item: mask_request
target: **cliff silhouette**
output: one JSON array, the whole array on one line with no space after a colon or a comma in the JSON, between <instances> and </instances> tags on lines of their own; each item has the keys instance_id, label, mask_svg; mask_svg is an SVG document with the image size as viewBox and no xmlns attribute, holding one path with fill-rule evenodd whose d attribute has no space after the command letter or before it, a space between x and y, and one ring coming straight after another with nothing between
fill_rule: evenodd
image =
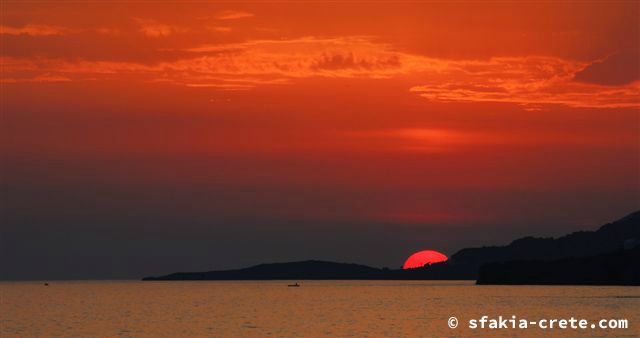
<instances>
[{"instance_id":1,"label":"cliff silhouette","mask_svg":"<svg viewBox=\"0 0 640 338\"><path fill-rule=\"evenodd\" d=\"M477 273L482 265L495 262L531 260L552 260L565 258L590 256L617 251L634 247L640 240L640 211L637 211L621 219L604 225L595 231L579 231L557 238L544 238L526 237L518 239L506 246L497 246L463 249L452 255L448 263L468 273L470 277L477 278Z\"/></svg>"},{"instance_id":2,"label":"cliff silhouette","mask_svg":"<svg viewBox=\"0 0 640 338\"><path fill-rule=\"evenodd\" d=\"M312 260L297 262L262 264L242 269L202 272L182 272L156 277L144 277L145 281L160 280L303 280L307 279L325 280L329 279L344 280L417 280L460 279L477 279L479 284L599 284L636 285L640 284L637 268L640 264L639 252L640 234L640 210L619 220L606 224L594 231L584 231L576 232L557 238L542 238L526 237L516 240L505 246L495 246L463 249L452 255L448 261L415 269L401 270L380 269L363 265Z\"/></svg>"}]
</instances>

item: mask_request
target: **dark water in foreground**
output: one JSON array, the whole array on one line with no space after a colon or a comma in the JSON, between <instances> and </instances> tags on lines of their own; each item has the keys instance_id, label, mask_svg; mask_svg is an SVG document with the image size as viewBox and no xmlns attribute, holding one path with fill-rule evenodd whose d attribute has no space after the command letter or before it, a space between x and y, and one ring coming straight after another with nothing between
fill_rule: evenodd
<instances>
[{"instance_id":1,"label":"dark water in foreground","mask_svg":"<svg viewBox=\"0 0 640 338\"><path fill-rule=\"evenodd\" d=\"M288 281L214 282L146 282L132 281L54 282L47 286L40 282L0 282L0 337L66 336L178 337L182 336L257 337L261 336L284 337L360 336L383 337L440 337L477 335L490 336L610 336L638 336L640 332L640 287L478 286L469 281L302 281L300 288L288 288ZM528 320L583 318L594 324L601 319L624 318L628 320L628 329L543 330L532 325L529 329L470 330L468 320L484 316L524 318ZM448 319L453 316L460 320L456 329L448 328Z\"/></svg>"}]
</instances>

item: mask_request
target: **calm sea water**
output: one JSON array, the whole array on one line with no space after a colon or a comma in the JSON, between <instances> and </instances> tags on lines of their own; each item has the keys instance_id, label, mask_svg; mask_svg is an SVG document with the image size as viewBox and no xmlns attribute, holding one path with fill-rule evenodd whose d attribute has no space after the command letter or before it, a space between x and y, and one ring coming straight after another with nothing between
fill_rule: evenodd
<instances>
[{"instance_id":1,"label":"calm sea water","mask_svg":"<svg viewBox=\"0 0 640 338\"><path fill-rule=\"evenodd\" d=\"M41 282L0 282L0 337L62 336L105 337L113 336L132 337L188 336L251 337L267 336L280 337L364 336L379 337L448 337L477 335L490 336L618 336L638 336L640 332L640 287L477 286L467 281L303 281L300 288L289 288L286 281L250 282L195 282L84 281L80 282L52 282L47 287ZM528 329L470 330L467 321L484 315L524 318L537 321L542 318L584 318L593 322L602 318L626 318L629 322L629 330L607 330L544 330L534 327ZM457 329L448 328L448 319L453 316L460 320Z\"/></svg>"}]
</instances>

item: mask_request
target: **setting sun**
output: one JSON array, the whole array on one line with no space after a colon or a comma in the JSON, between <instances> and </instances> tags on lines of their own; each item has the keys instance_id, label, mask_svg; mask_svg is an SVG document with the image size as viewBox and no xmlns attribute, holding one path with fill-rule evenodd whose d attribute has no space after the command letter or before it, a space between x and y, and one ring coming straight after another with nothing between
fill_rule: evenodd
<instances>
[{"instance_id":1,"label":"setting sun","mask_svg":"<svg viewBox=\"0 0 640 338\"><path fill-rule=\"evenodd\" d=\"M447 256L437 251L429 250L424 250L415 253L408 257L403 265L402 269L409 269L418 268L436 263L444 262L448 260Z\"/></svg>"}]
</instances>

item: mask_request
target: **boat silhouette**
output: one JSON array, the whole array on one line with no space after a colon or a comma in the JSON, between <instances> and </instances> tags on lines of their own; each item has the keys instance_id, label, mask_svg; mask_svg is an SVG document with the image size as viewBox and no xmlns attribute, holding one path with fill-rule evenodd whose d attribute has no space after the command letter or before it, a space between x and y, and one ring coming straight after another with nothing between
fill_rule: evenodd
<instances>
[{"instance_id":1,"label":"boat silhouette","mask_svg":"<svg viewBox=\"0 0 640 338\"><path fill-rule=\"evenodd\" d=\"M294 284L289 284L288 287L300 287L300 286L297 282Z\"/></svg>"}]
</instances>

